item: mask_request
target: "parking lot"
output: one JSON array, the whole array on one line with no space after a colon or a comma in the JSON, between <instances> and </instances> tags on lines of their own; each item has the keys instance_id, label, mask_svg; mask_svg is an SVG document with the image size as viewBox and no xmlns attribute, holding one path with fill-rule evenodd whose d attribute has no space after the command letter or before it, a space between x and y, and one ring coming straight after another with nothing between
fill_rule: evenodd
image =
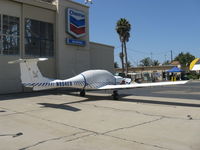
<instances>
[{"instance_id":1,"label":"parking lot","mask_svg":"<svg viewBox=\"0 0 200 150\"><path fill-rule=\"evenodd\" d=\"M77 92L53 91L47 91L31 93L27 93L0 95L0 150L42 150L46 149L51 150L137 150L200 150L200 81L194 81L185 85L135 89L120 91L121 96L119 100L113 100L109 92L88 92L86 97L79 97Z\"/></svg>"}]
</instances>

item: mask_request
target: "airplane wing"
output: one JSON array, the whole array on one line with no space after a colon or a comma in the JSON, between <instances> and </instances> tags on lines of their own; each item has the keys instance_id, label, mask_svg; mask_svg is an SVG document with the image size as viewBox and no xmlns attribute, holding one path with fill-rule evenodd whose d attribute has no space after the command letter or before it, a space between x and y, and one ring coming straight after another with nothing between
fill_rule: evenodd
<instances>
[{"instance_id":1,"label":"airplane wing","mask_svg":"<svg viewBox=\"0 0 200 150\"><path fill-rule=\"evenodd\" d=\"M172 85L176 85L185 84L189 81L173 81L175 82L169 81L171 82L164 82L144 83L139 84L137 83L130 84L118 85L107 85L99 88L97 89L106 90L121 89L126 89L137 88L148 87L159 86Z\"/></svg>"}]
</instances>

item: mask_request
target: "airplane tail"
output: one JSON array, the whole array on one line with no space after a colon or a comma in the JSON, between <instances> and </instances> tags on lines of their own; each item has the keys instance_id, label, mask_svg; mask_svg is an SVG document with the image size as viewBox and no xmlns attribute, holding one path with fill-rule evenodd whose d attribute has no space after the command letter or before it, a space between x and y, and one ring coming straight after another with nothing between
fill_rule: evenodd
<instances>
[{"instance_id":1,"label":"airplane tail","mask_svg":"<svg viewBox=\"0 0 200 150\"><path fill-rule=\"evenodd\" d=\"M33 87L37 84L47 83L51 81L51 79L44 77L41 73L37 65L38 61L44 61L49 59L46 58L38 58L34 59L21 59L14 61L7 62L10 64L18 63L20 64L21 78L22 84L27 87ZM40 89L33 89L36 90L42 90Z\"/></svg>"}]
</instances>

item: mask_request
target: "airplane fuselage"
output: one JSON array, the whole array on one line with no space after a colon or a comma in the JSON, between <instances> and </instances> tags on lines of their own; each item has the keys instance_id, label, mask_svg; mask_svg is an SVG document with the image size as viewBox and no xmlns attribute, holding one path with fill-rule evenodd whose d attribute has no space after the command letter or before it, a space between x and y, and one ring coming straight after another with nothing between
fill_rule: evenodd
<instances>
[{"instance_id":1,"label":"airplane fuselage","mask_svg":"<svg viewBox=\"0 0 200 150\"><path fill-rule=\"evenodd\" d=\"M114 76L109 72L105 70L89 70L84 72L83 72L80 74L71 78L63 80L56 79L50 79L46 78L41 81L42 82L27 83L27 82L22 84L27 87L33 87L34 90L40 90L50 88L68 87L82 89L90 90L93 89L97 89L104 86L109 85L113 85L120 84L120 82L124 79L121 77L116 77Z\"/></svg>"},{"instance_id":2,"label":"airplane fuselage","mask_svg":"<svg viewBox=\"0 0 200 150\"><path fill-rule=\"evenodd\" d=\"M64 80L60 80L60 83L58 80L52 81L62 85L65 86L65 84L69 84L71 87L76 88L93 89L98 89L100 87L107 85L116 85L116 80L115 76L114 76L109 72L105 70L88 70L74 77ZM59 87L61 86L59 85L58 85Z\"/></svg>"}]
</instances>

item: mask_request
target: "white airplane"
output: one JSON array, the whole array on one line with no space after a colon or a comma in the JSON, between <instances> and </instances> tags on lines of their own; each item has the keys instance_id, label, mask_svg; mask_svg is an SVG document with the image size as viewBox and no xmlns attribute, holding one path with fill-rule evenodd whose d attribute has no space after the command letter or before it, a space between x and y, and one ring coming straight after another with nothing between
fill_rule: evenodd
<instances>
[{"instance_id":1,"label":"white airplane","mask_svg":"<svg viewBox=\"0 0 200 150\"><path fill-rule=\"evenodd\" d=\"M21 59L14 61L7 62L10 64L16 63L20 63L21 79L22 83L25 87L29 87L33 88L34 91L50 89L55 88L59 88L68 87L73 88L80 89L80 96L85 96L85 91L88 90L113 90L113 99L118 99L118 91L116 90L125 89L136 88L147 87L158 86L171 85L184 84L188 82L188 81L165 82L149 83L140 83L142 84L134 83L130 84L128 80L121 77L112 75L111 73L105 70L90 70L83 72L80 74L71 78L63 80L47 78L42 75L37 65L38 61L44 61L48 59L46 58L38 58L34 59ZM128 84L122 84L123 80L127 80Z\"/></svg>"}]
</instances>

